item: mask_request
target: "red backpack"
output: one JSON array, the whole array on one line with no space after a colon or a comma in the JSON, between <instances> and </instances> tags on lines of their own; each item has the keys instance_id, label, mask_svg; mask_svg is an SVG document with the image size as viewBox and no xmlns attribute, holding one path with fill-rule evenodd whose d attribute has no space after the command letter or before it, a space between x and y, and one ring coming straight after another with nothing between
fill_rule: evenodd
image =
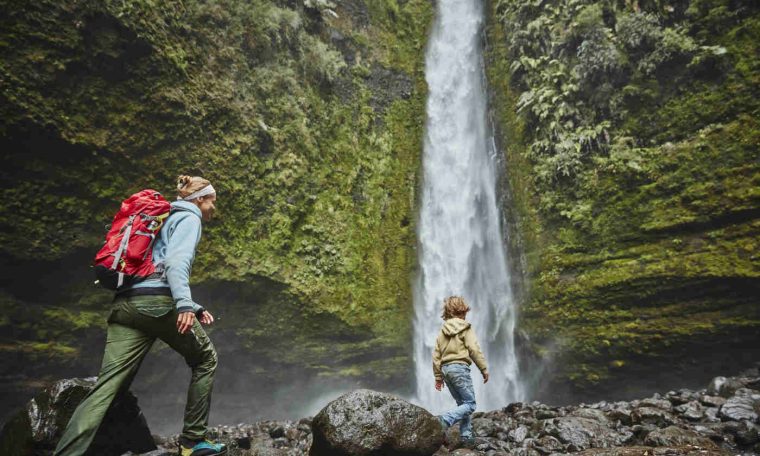
<instances>
[{"instance_id":1,"label":"red backpack","mask_svg":"<svg viewBox=\"0 0 760 456\"><path fill-rule=\"evenodd\" d=\"M156 237L163 223L170 211L170 204L158 191L147 189L134 194L122 202L119 212L115 215L111 227L106 236L105 244L95 256L94 265L97 282L106 288L116 290L144 279L155 272L152 257L152 248Z\"/></svg>"}]
</instances>

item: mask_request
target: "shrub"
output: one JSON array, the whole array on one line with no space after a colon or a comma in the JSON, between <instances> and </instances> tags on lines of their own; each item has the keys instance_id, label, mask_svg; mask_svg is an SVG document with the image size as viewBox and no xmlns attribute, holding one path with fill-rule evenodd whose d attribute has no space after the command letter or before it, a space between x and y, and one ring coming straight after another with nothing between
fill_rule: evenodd
<instances>
[{"instance_id":1,"label":"shrub","mask_svg":"<svg viewBox=\"0 0 760 456\"><path fill-rule=\"evenodd\" d=\"M577 70L582 82L588 85L597 83L605 79L614 77L619 72L622 67L622 57L615 46L607 37L603 31L598 30L590 35L587 39L582 42L577 52L578 60Z\"/></svg>"},{"instance_id":2,"label":"shrub","mask_svg":"<svg viewBox=\"0 0 760 456\"><path fill-rule=\"evenodd\" d=\"M633 14L627 14L619 19L616 26L617 38L620 43L624 46L626 50L634 54L643 54L652 50L657 42L661 40L663 33L656 15L648 13L637 13Z\"/></svg>"}]
</instances>

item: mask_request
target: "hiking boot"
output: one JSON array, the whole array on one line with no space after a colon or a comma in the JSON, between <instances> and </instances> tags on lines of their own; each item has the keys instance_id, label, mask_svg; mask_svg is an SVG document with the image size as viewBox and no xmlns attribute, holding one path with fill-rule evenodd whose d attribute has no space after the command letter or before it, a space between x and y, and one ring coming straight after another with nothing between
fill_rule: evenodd
<instances>
[{"instance_id":1,"label":"hiking boot","mask_svg":"<svg viewBox=\"0 0 760 456\"><path fill-rule=\"evenodd\" d=\"M179 456L220 456L228 454L226 445L211 442L207 440L196 441L192 441L185 439L180 439L179 450Z\"/></svg>"}]
</instances>

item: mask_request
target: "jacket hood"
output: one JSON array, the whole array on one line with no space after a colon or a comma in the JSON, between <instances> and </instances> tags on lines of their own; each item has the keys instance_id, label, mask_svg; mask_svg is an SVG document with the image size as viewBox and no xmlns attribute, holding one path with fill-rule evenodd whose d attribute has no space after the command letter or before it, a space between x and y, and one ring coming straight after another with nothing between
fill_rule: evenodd
<instances>
[{"instance_id":1,"label":"jacket hood","mask_svg":"<svg viewBox=\"0 0 760 456\"><path fill-rule=\"evenodd\" d=\"M188 211L193 213L199 217L203 216L200 209L197 205L191 202L182 200L178 200L171 203L171 212L182 211Z\"/></svg>"},{"instance_id":2,"label":"jacket hood","mask_svg":"<svg viewBox=\"0 0 760 456\"><path fill-rule=\"evenodd\" d=\"M469 328L470 328L471 324L463 319L457 318L452 318L445 321L442 330L445 335L449 337L456 335Z\"/></svg>"}]
</instances>

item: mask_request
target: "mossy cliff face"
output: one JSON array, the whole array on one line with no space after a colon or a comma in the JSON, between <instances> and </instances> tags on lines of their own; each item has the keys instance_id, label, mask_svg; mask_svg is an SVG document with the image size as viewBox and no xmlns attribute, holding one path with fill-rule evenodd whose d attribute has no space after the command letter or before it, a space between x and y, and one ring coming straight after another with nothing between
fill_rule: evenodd
<instances>
[{"instance_id":1,"label":"mossy cliff face","mask_svg":"<svg viewBox=\"0 0 760 456\"><path fill-rule=\"evenodd\" d=\"M611 390L615 396L636 394L635 388L663 389L670 379L701 381L745 357L756 357L760 320L760 121L760 48L760 11L756 2L717 0L667 2L491 0L487 60L497 127L506 154L515 245L523 250L522 266L526 290L521 318L525 344L537 358L531 365L547 367L537 394L557 400L568 400L566 394L597 398Z\"/></svg>"},{"instance_id":2,"label":"mossy cliff face","mask_svg":"<svg viewBox=\"0 0 760 456\"><path fill-rule=\"evenodd\" d=\"M4 1L0 41L3 57L0 66L0 133L3 152L0 234L4 273L2 326L16 328L2 344L7 353L48 357L96 370L99 348L85 351L76 329L100 335L109 294L93 290L87 267L120 200L137 190L152 186L171 198L176 174L198 174L210 179L218 190L219 219L206 225L192 277L196 300L221 316L217 331L226 333L229 347L217 342L220 352L242 346L255 347L255 366L267 366L268 376L279 366L303 366L306 374L320 373L361 380L371 370L375 384L400 385L405 381L411 315L409 275L414 263L414 207L424 115L423 50L433 6L426 0L274 1L119 1L95 2Z\"/></svg>"}]
</instances>

